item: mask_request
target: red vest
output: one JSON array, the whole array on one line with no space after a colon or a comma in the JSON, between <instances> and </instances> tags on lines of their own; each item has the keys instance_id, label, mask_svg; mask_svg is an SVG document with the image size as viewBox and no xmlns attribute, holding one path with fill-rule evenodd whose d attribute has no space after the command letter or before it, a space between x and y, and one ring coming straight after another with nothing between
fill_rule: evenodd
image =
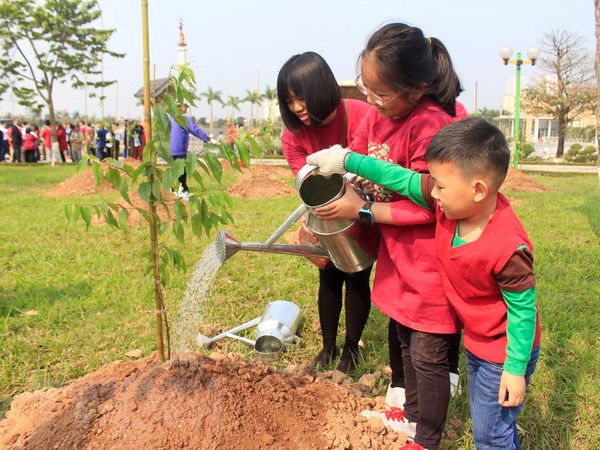
<instances>
[{"instance_id":1,"label":"red vest","mask_svg":"<svg viewBox=\"0 0 600 450\"><path fill-rule=\"evenodd\" d=\"M440 275L449 300L464 324L464 344L467 349L480 358L502 364L506 360L507 337L507 307L495 277L504 267L519 246L525 244L532 250L532 245L524 228L504 196L498 192L498 202L496 210L478 240L456 247L451 247L458 221L446 219L443 212L436 208L437 221L436 236L437 256ZM536 317L535 337L533 347L539 346L540 336L539 310Z\"/></svg>"}]
</instances>

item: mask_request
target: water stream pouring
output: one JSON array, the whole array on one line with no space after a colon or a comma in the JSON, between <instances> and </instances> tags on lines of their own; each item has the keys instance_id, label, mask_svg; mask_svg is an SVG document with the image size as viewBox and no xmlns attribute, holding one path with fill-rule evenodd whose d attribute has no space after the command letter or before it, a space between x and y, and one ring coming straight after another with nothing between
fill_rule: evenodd
<instances>
[{"instance_id":1,"label":"water stream pouring","mask_svg":"<svg viewBox=\"0 0 600 450\"><path fill-rule=\"evenodd\" d=\"M254 319L211 338L202 334L197 335L196 341L199 346L206 348L218 340L227 337L239 340L254 347L254 351L257 356L271 358L281 353L290 345L300 342L300 338L296 334L302 321L300 308L292 302L283 300L277 300L268 304L262 316ZM235 334L256 325L255 333L256 341Z\"/></svg>"}]
</instances>

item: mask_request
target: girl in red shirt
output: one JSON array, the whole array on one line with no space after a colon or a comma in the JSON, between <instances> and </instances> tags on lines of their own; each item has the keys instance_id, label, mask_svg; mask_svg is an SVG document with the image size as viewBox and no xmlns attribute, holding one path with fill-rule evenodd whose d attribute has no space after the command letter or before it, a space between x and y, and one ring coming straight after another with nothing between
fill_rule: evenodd
<instances>
[{"instance_id":1,"label":"girl in red shirt","mask_svg":"<svg viewBox=\"0 0 600 450\"><path fill-rule=\"evenodd\" d=\"M345 144L351 141L362 117L370 107L367 103L357 100L342 99L339 87L329 66L321 56L312 51L291 57L282 67L278 75L277 86L281 116L286 128L282 136L283 152L295 176L306 163L306 156L334 144ZM355 369L359 356L359 342L370 312L370 290L369 279L372 266L357 273L346 273L332 265L319 270L318 310L324 349L313 360L313 367L322 368L333 362L339 353L336 343L338 325L343 302L342 289L346 286L345 302L346 332L342 354L336 369L346 373Z\"/></svg>"},{"instance_id":2,"label":"girl in red shirt","mask_svg":"<svg viewBox=\"0 0 600 450\"><path fill-rule=\"evenodd\" d=\"M371 187L376 201L371 209L382 234L373 288L372 300L378 308L396 322L396 335L400 342L404 365L406 392L403 412L397 409L388 414L369 412L364 415L377 415L398 430L406 432L418 444L430 450L438 449L445 423L450 392L449 369L457 372L459 333L462 326L446 297L437 268L434 241L434 217L430 210L414 205L424 216L421 224L406 223L401 213L407 199L376 184ZM429 171L423 155L434 134L443 127L466 116L466 110L455 101L462 89L445 46L438 39L425 37L420 29L399 22L383 26L372 35L360 56L360 74L356 80L357 86L374 107L366 113L349 148L420 172ZM327 219L356 219L358 212L345 197L317 211L320 217ZM449 363L450 347L452 351L452 367Z\"/></svg>"}]
</instances>

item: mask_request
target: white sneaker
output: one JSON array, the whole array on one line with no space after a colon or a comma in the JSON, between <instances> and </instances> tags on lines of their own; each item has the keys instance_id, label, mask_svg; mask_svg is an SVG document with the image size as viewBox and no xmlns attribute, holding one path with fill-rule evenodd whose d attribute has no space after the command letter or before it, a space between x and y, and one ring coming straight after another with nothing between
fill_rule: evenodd
<instances>
[{"instance_id":1,"label":"white sneaker","mask_svg":"<svg viewBox=\"0 0 600 450\"><path fill-rule=\"evenodd\" d=\"M411 439L415 437L416 433L416 422L411 422L404 418L404 411L400 408L392 408L391 410L382 412L366 410L361 412L360 414L368 419L374 417L380 419L386 427L390 427L393 431L398 433L401 432L406 434Z\"/></svg>"},{"instance_id":2,"label":"white sneaker","mask_svg":"<svg viewBox=\"0 0 600 450\"><path fill-rule=\"evenodd\" d=\"M391 384L388 387L385 399L385 406L389 408L398 408L403 409L406 400L405 397L405 389L400 387L392 387Z\"/></svg>"},{"instance_id":3,"label":"white sneaker","mask_svg":"<svg viewBox=\"0 0 600 450\"><path fill-rule=\"evenodd\" d=\"M188 201L192 194L189 193L189 191L184 191L182 186L180 184L177 194L178 197L185 201Z\"/></svg>"},{"instance_id":4,"label":"white sneaker","mask_svg":"<svg viewBox=\"0 0 600 450\"><path fill-rule=\"evenodd\" d=\"M450 382L450 395L452 396L456 395L460 395L462 394L462 390L460 386L459 379L460 381L459 374L453 372L449 372Z\"/></svg>"}]
</instances>

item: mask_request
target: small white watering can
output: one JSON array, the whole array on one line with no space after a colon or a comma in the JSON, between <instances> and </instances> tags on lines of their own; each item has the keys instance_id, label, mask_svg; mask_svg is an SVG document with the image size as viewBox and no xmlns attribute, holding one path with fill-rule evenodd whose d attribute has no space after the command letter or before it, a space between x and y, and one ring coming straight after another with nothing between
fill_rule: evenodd
<instances>
[{"instance_id":1,"label":"small white watering can","mask_svg":"<svg viewBox=\"0 0 600 450\"><path fill-rule=\"evenodd\" d=\"M199 346L206 348L221 338L227 337L239 340L253 346L256 355L261 357L272 358L284 351L290 345L300 343L300 338L295 334L300 326L302 319L300 308L292 302L283 300L277 300L268 304L262 316L254 319L211 338L201 334L197 335L196 341ZM254 326L256 326L255 335L256 341L236 335L236 333Z\"/></svg>"}]
</instances>

